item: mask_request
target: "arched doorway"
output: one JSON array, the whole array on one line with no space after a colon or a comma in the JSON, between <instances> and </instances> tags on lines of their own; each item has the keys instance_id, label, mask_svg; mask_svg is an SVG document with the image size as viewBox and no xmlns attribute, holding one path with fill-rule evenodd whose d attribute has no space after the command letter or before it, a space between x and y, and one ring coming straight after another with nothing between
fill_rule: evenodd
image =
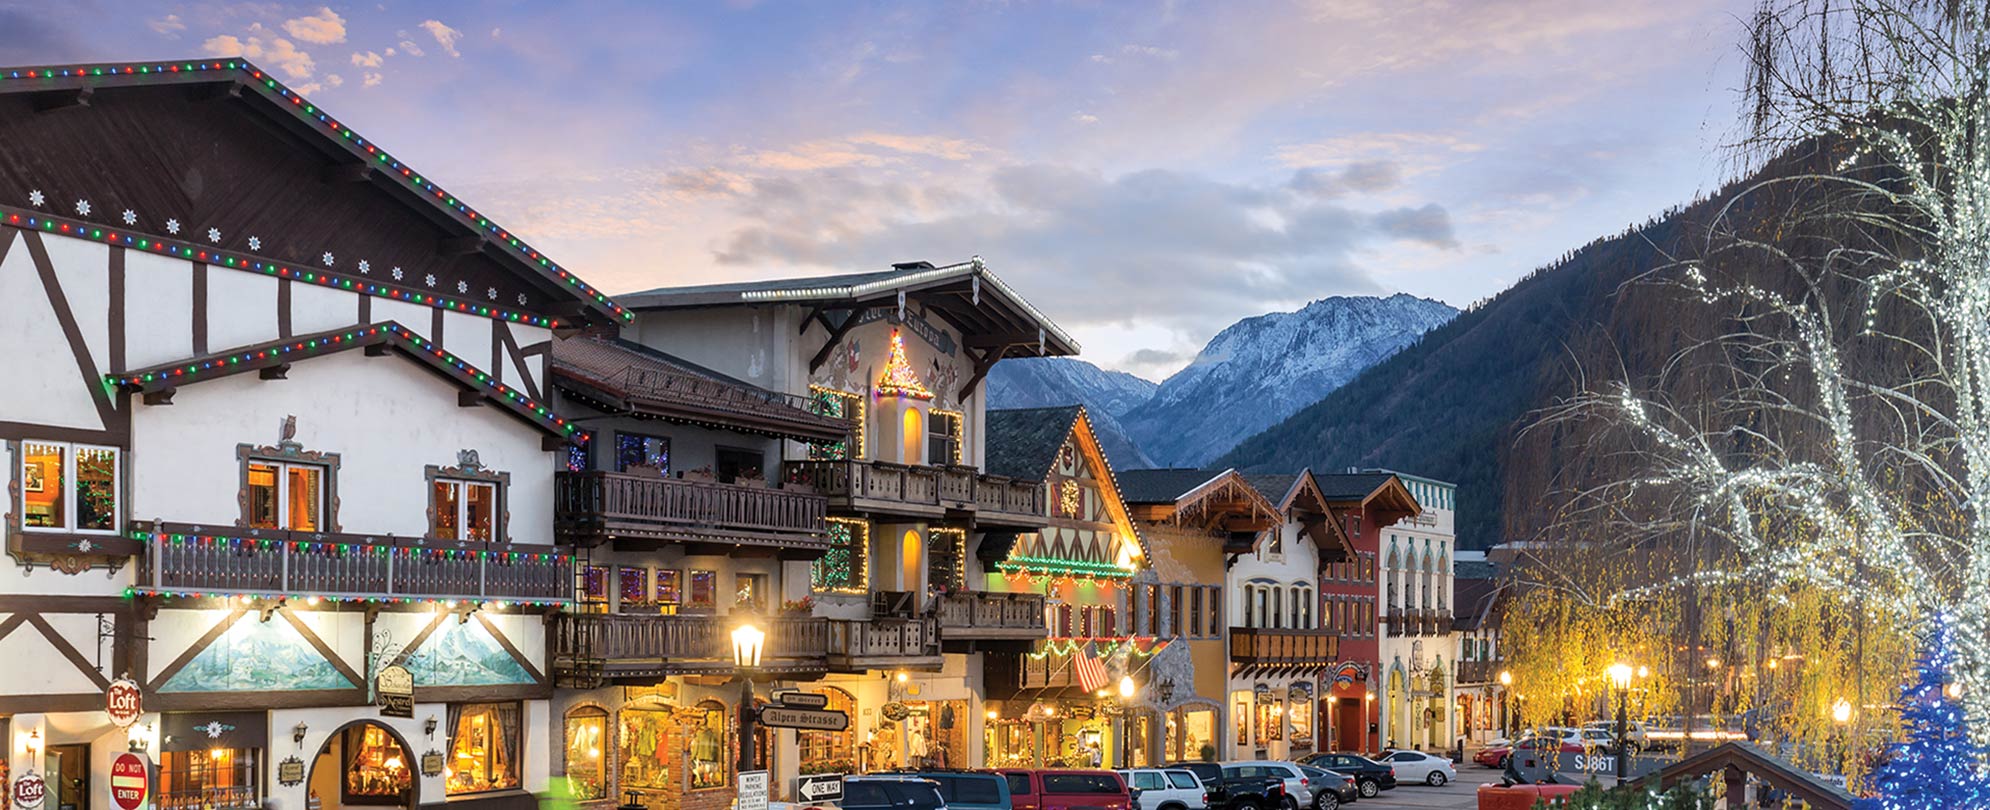
<instances>
[{"instance_id":1,"label":"arched doorway","mask_svg":"<svg viewBox=\"0 0 1990 810\"><path fill-rule=\"evenodd\" d=\"M333 732L314 757L307 780L308 810L346 810L358 808L369 810L391 807L413 809L418 806L419 784L411 748L398 733L383 724L367 720L359 720L345 724Z\"/></svg>"},{"instance_id":2,"label":"arched doorway","mask_svg":"<svg viewBox=\"0 0 1990 810\"><path fill-rule=\"evenodd\" d=\"M902 579L900 585L902 590L913 592L923 592L920 582L920 576L925 567L924 553L925 545L918 530L906 530L902 537L900 553L901 575Z\"/></svg>"},{"instance_id":3,"label":"arched doorway","mask_svg":"<svg viewBox=\"0 0 1990 810\"><path fill-rule=\"evenodd\" d=\"M1400 747L1411 743L1414 739L1410 724L1410 691L1403 672L1399 669L1392 669L1387 678L1388 722L1384 743L1384 747Z\"/></svg>"}]
</instances>

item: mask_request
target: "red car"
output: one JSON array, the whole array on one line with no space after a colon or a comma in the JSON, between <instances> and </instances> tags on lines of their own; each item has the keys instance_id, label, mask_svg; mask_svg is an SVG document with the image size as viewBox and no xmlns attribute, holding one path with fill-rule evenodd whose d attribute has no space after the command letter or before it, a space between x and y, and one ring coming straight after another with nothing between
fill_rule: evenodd
<instances>
[{"instance_id":1,"label":"red car","mask_svg":"<svg viewBox=\"0 0 1990 810\"><path fill-rule=\"evenodd\" d=\"M1516 747L1523 751L1540 756L1545 756L1551 753L1559 753L1564 755L1586 753L1581 745L1564 740L1558 746L1554 740L1536 737L1531 737L1520 741L1513 746L1487 747L1473 755L1473 761L1487 768L1504 768Z\"/></svg>"},{"instance_id":2,"label":"red car","mask_svg":"<svg viewBox=\"0 0 1990 810\"><path fill-rule=\"evenodd\" d=\"M1132 810L1132 796L1125 782L1118 773L1104 770L1063 770L999 769L1009 782L1012 810Z\"/></svg>"}]
</instances>

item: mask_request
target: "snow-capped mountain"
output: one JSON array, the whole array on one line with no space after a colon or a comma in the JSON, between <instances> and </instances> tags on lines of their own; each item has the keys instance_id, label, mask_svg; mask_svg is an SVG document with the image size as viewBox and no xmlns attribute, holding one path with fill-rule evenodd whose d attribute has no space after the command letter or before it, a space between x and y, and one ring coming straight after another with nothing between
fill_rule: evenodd
<instances>
[{"instance_id":1,"label":"snow-capped mountain","mask_svg":"<svg viewBox=\"0 0 1990 810\"><path fill-rule=\"evenodd\" d=\"M1127 435L1117 417L1151 398L1158 384L1124 372L1106 371L1086 361L1062 357L1008 359L995 364L985 380L989 409L1029 408L1084 404L1103 449L1116 468L1136 468L1154 466Z\"/></svg>"},{"instance_id":2,"label":"snow-capped mountain","mask_svg":"<svg viewBox=\"0 0 1990 810\"><path fill-rule=\"evenodd\" d=\"M1244 319L1220 332L1205 346L1192 363L1163 382L1146 401L1118 416L1119 420L1144 455L1163 466L1199 466L1320 399L1372 365L1408 346L1424 333L1452 319L1459 311L1438 301L1397 294L1386 298L1337 296L1315 301L1295 312L1275 313Z\"/></svg>"}]
</instances>

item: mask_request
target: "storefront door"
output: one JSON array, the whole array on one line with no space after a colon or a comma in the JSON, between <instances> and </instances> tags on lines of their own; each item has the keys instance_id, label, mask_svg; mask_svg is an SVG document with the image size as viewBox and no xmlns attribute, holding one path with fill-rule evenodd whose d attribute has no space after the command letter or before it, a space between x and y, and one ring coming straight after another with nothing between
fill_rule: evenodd
<instances>
[{"instance_id":1,"label":"storefront door","mask_svg":"<svg viewBox=\"0 0 1990 810\"><path fill-rule=\"evenodd\" d=\"M85 744L53 745L47 749L45 768L46 778L54 783L56 810L89 810L90 784L89 746Z\"/></svg>"}]
</instances>

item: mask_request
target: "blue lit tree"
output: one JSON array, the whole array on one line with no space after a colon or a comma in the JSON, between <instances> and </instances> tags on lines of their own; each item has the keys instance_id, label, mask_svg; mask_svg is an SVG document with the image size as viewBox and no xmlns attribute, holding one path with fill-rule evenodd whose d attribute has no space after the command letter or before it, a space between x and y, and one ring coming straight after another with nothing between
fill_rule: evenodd
<instances>
[{"instance_id":1,"label":"blue lit tree","mask_svg":"<svg viewBox=\"0 0 1990 810\"><path fill-rule=\"evenodd\" d=\"M1990 810L1990 783L1981 772L1985 751L1970 740L1959 690L1952 688L1951 670L1956 661L1951 623L1946 615L1937 615L1925 639L1913 681L1904 688L1901 699L1902 720L1909 734L1905 741L1890 745L1886 761L1870 776L1875 797L1858 801L1857 810L1921 810L1934 807L1955 810Z\"/></svg>"}]
</instances>

